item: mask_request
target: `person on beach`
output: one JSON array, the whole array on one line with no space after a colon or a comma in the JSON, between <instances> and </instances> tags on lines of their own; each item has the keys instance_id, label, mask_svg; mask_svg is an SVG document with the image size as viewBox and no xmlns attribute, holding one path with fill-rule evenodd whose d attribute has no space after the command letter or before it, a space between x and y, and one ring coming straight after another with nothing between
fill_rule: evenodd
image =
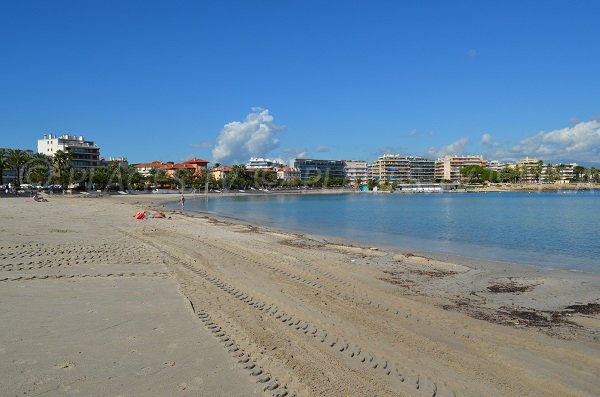
<instances>
[{"instance_id":1,"label":"person on beach","mask_svg":"<svg viewBox=\"0 0 600 397\"><path fill-rule=\"evenodd\" d=\"M179 201L181 205L182 211L184 208L185 202L185 198L183 194L182 194Z\"/></svg>"}]
</instances>

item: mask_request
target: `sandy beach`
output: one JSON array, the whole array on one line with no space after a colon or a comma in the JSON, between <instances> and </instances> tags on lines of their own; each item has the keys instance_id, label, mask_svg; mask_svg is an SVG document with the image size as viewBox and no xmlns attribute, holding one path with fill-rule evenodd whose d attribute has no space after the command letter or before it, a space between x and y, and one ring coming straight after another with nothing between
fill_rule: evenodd
<instances>
[{"instance_id":1,"label":"sandy beach","mask_svg":"<svg viewBox=\"0 0 600 397\"><path fill-rule=\"evenodd\" d=\"M528 267L448 260L264 228L206 215L167 211L161 206L165 200L177 201L176 196L51 197L48 203L37 203L29 198L0 199L0 304L0 371L3 375L3 395L244 396L595 396L600 394L600 275L567 271L544 271ZM132 217L139 210L163 210L169 218L137 220Z\"/></svg>"}]
</instances>

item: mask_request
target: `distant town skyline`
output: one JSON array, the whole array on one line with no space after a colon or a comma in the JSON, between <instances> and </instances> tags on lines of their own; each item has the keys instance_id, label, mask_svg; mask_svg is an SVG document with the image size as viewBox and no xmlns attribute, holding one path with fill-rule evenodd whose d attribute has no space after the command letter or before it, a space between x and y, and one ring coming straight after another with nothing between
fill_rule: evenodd
<instances>
[{"instance_id":1,"label":"distant town skyline","mask_svg":"<svg viewBox=\"0 0 600 397\"><path fill-rule=\"evenodd\" d=\"M599 2L506 2L493 4L465 1L456 3L338 2L186 2L170 7L158 2L74 2L11 1L0 4L0 34L9 39L0 42L4 62L0 63L0 146L35 150L36 141L47 133L85 135L102 146L102 156L127 156L131 163L159 160L183 161L195 157L226 164L245 163L252 155L290 162L294 158L371 160L387 152L436 158L446 154L482 154L486 159L517 160L529 156L552 162L575 162L587 165L600 165L600 83L600 54L597 50Z\"/></svg>"}]
</instances>

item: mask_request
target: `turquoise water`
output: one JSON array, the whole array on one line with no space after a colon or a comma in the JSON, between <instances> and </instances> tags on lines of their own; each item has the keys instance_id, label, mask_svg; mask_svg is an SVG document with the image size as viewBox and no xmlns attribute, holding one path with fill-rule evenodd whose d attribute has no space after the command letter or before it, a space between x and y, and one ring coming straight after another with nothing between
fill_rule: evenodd
<instances>
[{"instance_id":1,"label":"turquoise water","mask_svg":"<svg viewBox=\"0 0 600 397\"><path fill-rule=\"evenodd\" d=\"M244 194L234 197L219 197L197 200L188 200L186 210L208 212L231 217L262 225L351 240L373 245L388 246L415 251L446 254L479 259L538 265L545 267L600 272L600 194L593 191L533 193L510 192L502 193L416 194L271 195L254 195Z\"/></svg>"}]
</instances>

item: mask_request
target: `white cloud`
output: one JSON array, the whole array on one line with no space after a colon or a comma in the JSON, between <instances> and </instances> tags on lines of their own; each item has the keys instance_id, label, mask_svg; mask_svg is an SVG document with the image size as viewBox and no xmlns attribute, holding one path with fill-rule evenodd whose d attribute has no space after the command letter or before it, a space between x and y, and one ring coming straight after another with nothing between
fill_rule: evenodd
<instances>
[{"instance_id":1,"label":"white cloud","mask_svg":"<svg viewBox=\"0 0 600 397\"><path fill-rule=\"evenodd\" d=\"M328 152L331 150L328 147L319 145L320 146L316 146L314 149L315 152L324 153L324 152Z\"/></svg>"},{"instance_id":2,"label":"white cloud","mask_svg":"<svg viewBox=\"0 0 600 397\"><path fill-rule=\"evenodd\" d=\"M473 49L469 49L467 53L470 58L474 58L476 57L478 53L477 54L477 50L472 48Z\"/></svg>"},{"instance_id":3,"label":"white cloud","mask_svg":"<svg viewBox=\"0 0 600 397\"><path fill-rule=\"evenodd\" d=\"M480 138L480 142L484 147L489 148L496 147L500 144L497 143L492 135L488 133L484 133Z\"/></svg>"},{"instance_id":4,"label":"white cloud","mask_svg":"<svg viewBox=\"0 0 600 397\"><path fill-rule=\"evenodd\" d=\"M469 138L463 137L452 143L441 147L441 148L430 147L426 152L426 155L431 158L439 158L451 154L463 154L464 148L469 142Z\"/></svg>"},{"instance_id":5,"label":"white cloud","mask_svg":"<svg viewBox=\"0 0 600 397\"><path fill-rule=\"evenodd\" d=\"M246 162L249 157L263 157L279 146L279 140L273 136L275 133L282 130L282 128L273 123L273 118L269 113L269 109L256 108L252 108L252 110L246 117L244 121L234 121L225 125L218 136L216 144L212 151L213 162Z\"/></svg>"},{"instance_id":6,"label":"white cloud","mask_svg":"<svg viewBox=\"0 0 600 397\"><path fill-rule=\"evenodd\" d=\"M410 136L415 136L419 134L417 133L419 133L417 129L413 129L409 131L408 134Z\"/></svg>"},{"instance_id":7,"label":"white cloud","mask_svg":"<svg viewBox=\"0 0 600 397\"><path fill-rule=\"evenodd\" d=\"M600 162L600 121L592 120L593 121L581 122L573 126L546 132L542 131L535 135L522 140L517 145L513 146L510 152L516 155L525 156L538 157L544 160L559 160L593 162Z\"/></svg>"},{"instance_id":8,"label":"white cloud","mask_svg":"<svg viewBox=\"0 0 600 397\"><path fill-rule=\"evenodd\" d=\"M297 159L301 159L309 157L309 153L306 151L302 149L294 148L287 148L283 151L287 157L287 162L283 162L286 163L290 166L294 166L294 160Z\"/></svg>"}]
</instances>

